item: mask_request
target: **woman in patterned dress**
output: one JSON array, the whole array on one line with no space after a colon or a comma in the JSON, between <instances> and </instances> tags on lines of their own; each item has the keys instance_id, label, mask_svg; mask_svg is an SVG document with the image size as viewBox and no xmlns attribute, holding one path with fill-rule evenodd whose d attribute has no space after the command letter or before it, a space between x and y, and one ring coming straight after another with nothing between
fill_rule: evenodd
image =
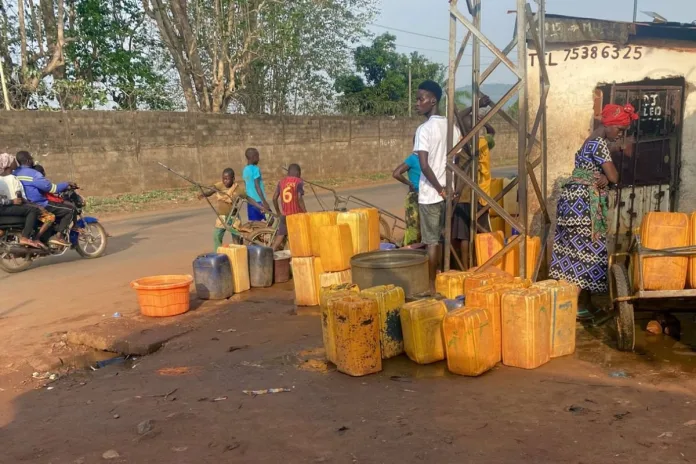
<instances>
[{"instance_id":1,"label":"woman in patterned dress","mask_svg":"<svg viewBox=\"0 0 696 464\"><path fill-rule=\"evenodd\" d=\"M631 105L622 106L611 104L605 106L602 112L602 125L594 131L575 155L575 168L570 178L562 184L560 197L557 206L557 222L550 273L551 278L567 281L579 285L581 292L578 307L578 320L599 324L609 319L609 314L592 307L590 299L592 293L607 293L608 289L607 277L608 257L606 244L607 224L607 184L618 182L618 172L611 159L609 145L619 137L638 116Z\"/></svg>"}]
</instances>

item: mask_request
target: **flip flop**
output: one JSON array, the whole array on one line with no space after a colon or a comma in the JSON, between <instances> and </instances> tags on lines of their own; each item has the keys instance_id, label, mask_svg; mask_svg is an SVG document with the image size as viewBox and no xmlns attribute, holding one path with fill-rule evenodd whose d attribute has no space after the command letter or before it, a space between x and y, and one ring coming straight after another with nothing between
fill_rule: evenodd
<instances>
[{"instance_id":1,"label":"flip flop","mask_svg":"<svg viewBox=\"0 0 696 464\"><path fill-rule=\"evenodd\" d=\"M30 240L20 240L19 243L21 246L25 246L30 248L39 249L41 248L34 242Z\"/></svg>"}]
</instances>

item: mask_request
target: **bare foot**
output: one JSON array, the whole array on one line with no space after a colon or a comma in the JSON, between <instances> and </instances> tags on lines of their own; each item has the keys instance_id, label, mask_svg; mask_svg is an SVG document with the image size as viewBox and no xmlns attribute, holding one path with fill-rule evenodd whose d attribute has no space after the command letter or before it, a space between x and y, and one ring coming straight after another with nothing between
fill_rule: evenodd
<instances>
[{"instance_id":1,"label":"bare foot","mask_svg":"<svg viewBox=\"0 0 696 464\"><path fill-rule=\"evenodd\" d=\"M39 248L39 246L32 240L27 238L23 238L23 237L19 239L19 243L20 245L29 247L34 248Z\"/></svg>"}]
</instances>

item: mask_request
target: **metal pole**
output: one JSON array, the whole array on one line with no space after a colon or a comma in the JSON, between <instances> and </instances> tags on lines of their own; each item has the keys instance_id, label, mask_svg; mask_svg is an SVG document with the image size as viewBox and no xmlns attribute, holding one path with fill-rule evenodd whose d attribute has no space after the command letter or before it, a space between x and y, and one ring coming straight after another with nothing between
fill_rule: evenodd
<instances>
[{"instance_id":1,"label":"metal pole","mask_svg":"<svg viewBox=\"0 0 696 464\"><path fill-rule=\"evenodd\" d=\"M638 0L634 0L633 18L633 19L634 24L637 20L638 2Z\"/></svg>"},{"instance_id":2,"label":"metal pole","mask_svg":"<svg viewBox=\"0 0 696 464\"><path fill-rule=\"evenodd\" d=\"M450 0L449 56L447 95L447 141L446 146L449 154L453 147L455 112L455 99L456 57L456 38L457 18L451 11L457 8L457 0ZM444 234L445 238L444 249L444 258L443 267L445 271L450 270L451 254L452 250L451 243L452 214L454 190L453 185L453 175L451 169L446 169L446 221Z\"/></svg>"},{"instance_id":3,"label":"metal pole","mask_svg":"<svg viewBox=\"0 0 696 464\"><path fill-rule=\"evenodd\" d=\"M527 31L526 10L526 0L517 0L517 34L518 68L520 76L519 99L519 111L518 120L519 124L518 141L519 215L519 222L522 227L520 231L521 239L520 250L519 273L522 278L526 278L526 266L528 219L527 192L527 165L526 160L527 138L527 118L528 114L527 87L527 58L526 35Z\"/></svg>"},{"instance_id":4,"label":"metal pole","mask_svg":"<svg viewBox=\"0 0 696 464\"><path fill-rule=\"evenodd\" d=\"M542 201L546 202L548 198L547 187L548 189L547 181L548 177L547 162L547 132L546 128L547 120L546 104L538 110L542 111L541 128L541 137L542 141L541 146L541 154L542 162L541 173L542 195ZM540 0L539 7L539 20L540 50L539 55L545 59L545 8L546 0ZM540 95L542 95L544 91L544 87L549 84L543 80L542 72L540 74Z\"/></svg>"},{"instance_id":5,"label":"metal pole","mask_svg":"<svg viewBox=\"0 0 696 464\"><path fill-rule=\"evenodd\" d=\"M475 34L472 43L472 76L471 80L472 84L472 109L471 116L472 120L471 127L475 128L478 122L479 104L480 51L480 40ZM477 213L477 198L475 189L471 189L470 208L470 215L471 221L470 230L469 253L469 267L475 266L475 242L477 231L476 223ZM475 155L478 149L479 141L478 130L474 135L471 142L471 152L473 156L473 161L471 165L471 175L474 182L478 185L478 181L479 159ZM476 28L480 30L481 24L481 4L480 0L473 0L473 23Z\"/></svg>"},{"instance_id":6,"label":"metal pole","mask_svg":"<svg viewBox=\"0 0 696 464\"><path fill-rule=\"evenodd\" d=\"M0 82L2 86L3 96L5 108L8 112L11 110L5 76L4 73L4 69L2 60L0 57Z\"/></svg>"},{"instance_id":7,"label":"metal pole","mask_svg":"<svg viewBox=\"0 0 696 464\"><path fill-rule=\"evenodd\" d=\"M408 114L410 118L412 115L412 79L411 66L409 63L408 74Z\"/></svg>"},{"instance_id":8,"label":"metal pole","mask_svg":"<svg viewBox=\"0 0 696 464\"><path fill-rule=\"evenodd\" d=\"M547 106L545 100L539 109L542 113L541 124L541 167L542 201L544 205L548 205L548 178L547 155ZM541 266L548 263L548 243L550 223L544 225L543 229L544 233L542 237L543 242L541 246L540 254L533 278L537 279ZM540 0L539 5L539 25L538 30L540 38L540 45L541 49L539 55L545 59L545 49L546 45L545 32L545 13L546 0ZM540 71L540 96L544 94L545 88L550 83L544 81L543 75Z\"/></svg>"}]
</instances>

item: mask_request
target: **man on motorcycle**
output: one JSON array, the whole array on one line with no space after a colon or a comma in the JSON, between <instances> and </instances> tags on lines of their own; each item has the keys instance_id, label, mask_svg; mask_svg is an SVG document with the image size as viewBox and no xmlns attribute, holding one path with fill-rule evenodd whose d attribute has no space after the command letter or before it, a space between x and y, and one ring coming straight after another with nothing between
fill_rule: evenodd
<instances>
[{"instance_id":1,"label":"man on motorcycle","mask_svg":"<svg viewBox=\"0 0 696 464\"><path fill-rule=\"evenodd\" d=\"M74 209L61 204L48 201L45 195L47 193L58 194L70 188L76 188L76 184L72 182L66 182L54 184L33 168L34 162L32 155L26 151L19 151L16 157L19 167L14 173L23 185L26 195L27 200L44 208L50 213L54 214L57 221L56 230L56 234L50 239L49 243L59 246L69 247L70 243L64 239L64 234L73 220Z\"/></svg>"},{"instance_id":2,"label":"man on motorcycle","mask_svg":"<svg viewBox=\"0 0 696 464\"><path fill-rule=\"evenodd\" d=\"M34 248L41 248L40 244L31 238L36 225L40 210L36 207L25 204L23 197L23 190L21 184L11 173L12 169L15 165L15 158L5 152L0 155L0 216L7 216L24 218L24 225L21 236L18 241L20 245L28 246ZM0 237L4 233L0 230Z\"/></svg>"}]
</instances>

